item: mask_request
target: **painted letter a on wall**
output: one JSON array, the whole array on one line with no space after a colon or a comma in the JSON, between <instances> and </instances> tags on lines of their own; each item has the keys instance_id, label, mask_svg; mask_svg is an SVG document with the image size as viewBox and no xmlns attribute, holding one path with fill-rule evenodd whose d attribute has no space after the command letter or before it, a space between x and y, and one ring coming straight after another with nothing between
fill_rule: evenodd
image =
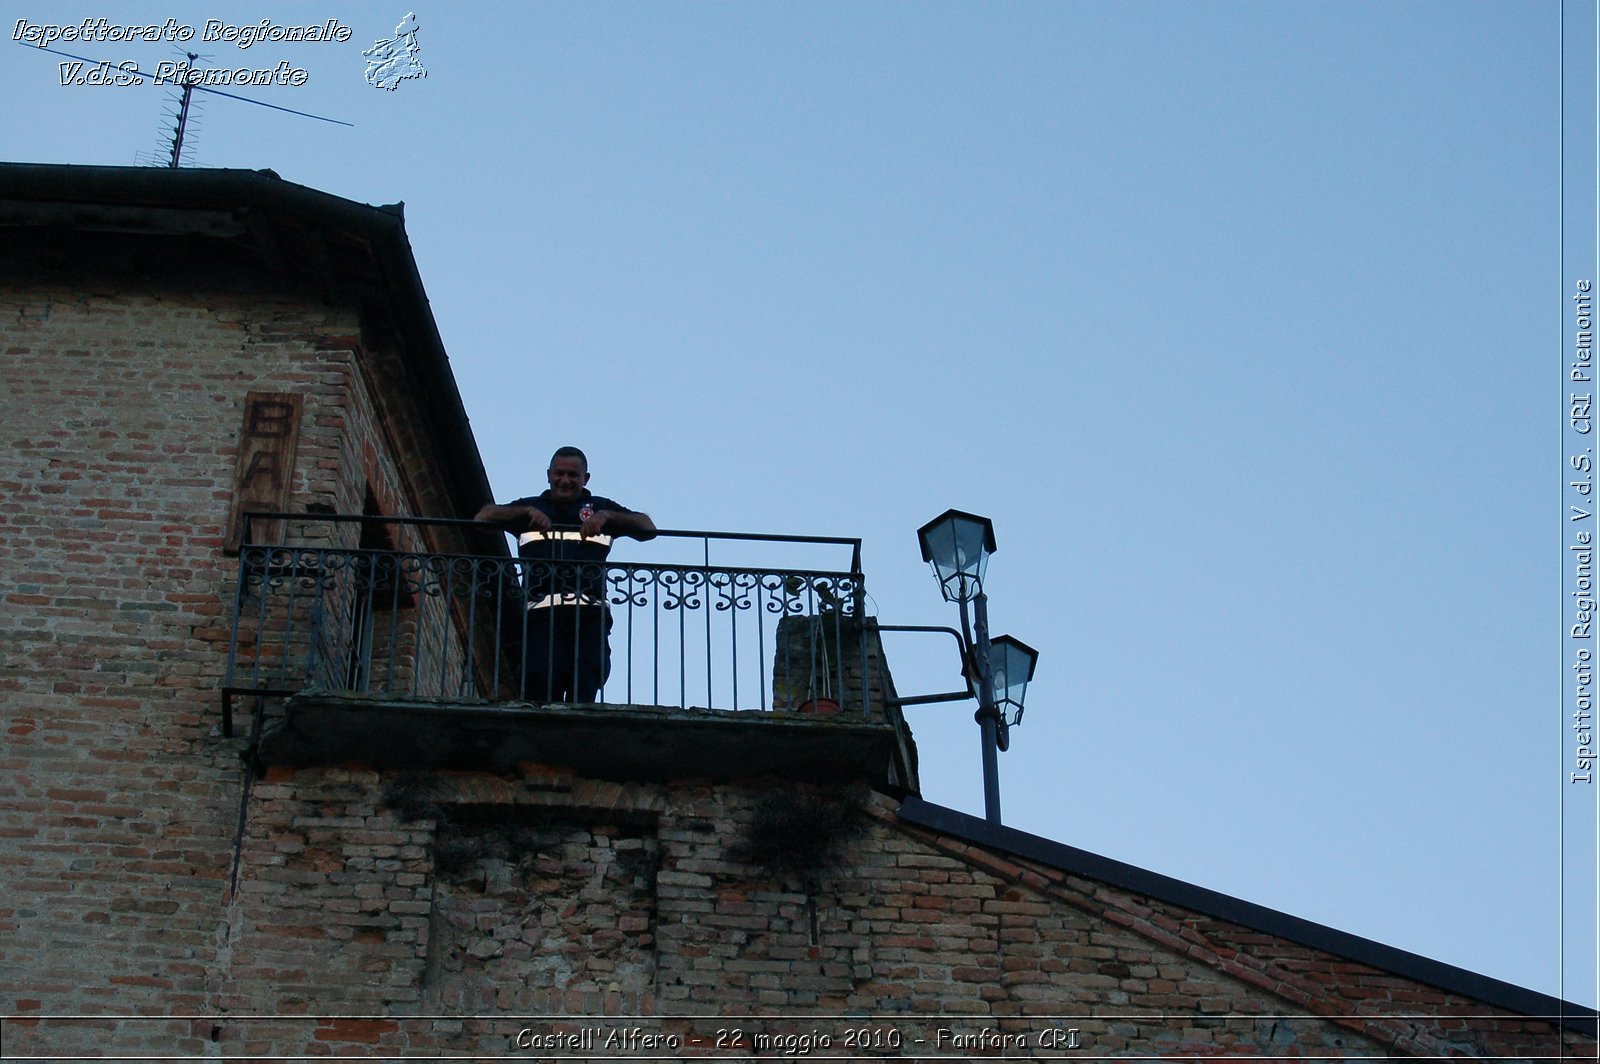
<instances>
[{"instance_id":1,"label":"painted letter a on wall","mask_svg":"<svg viewBox=\"0 0 1600 1064\"><path fill-rule=\"evenodd\" d=\"M243 514L252 511L283 511L287 509L294 468L303 401L299 394L249 392L246 398L225 548L231 554L239 551L243 530ZM251 522L251 540L256 543L271 543L279 522Z\"/></svg>"}]
</instances>

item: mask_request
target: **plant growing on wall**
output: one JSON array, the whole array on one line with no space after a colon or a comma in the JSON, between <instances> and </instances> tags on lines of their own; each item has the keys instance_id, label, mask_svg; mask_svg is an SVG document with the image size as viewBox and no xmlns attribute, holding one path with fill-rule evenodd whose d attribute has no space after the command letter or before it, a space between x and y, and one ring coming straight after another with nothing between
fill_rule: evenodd
<instances>
[{"instance_id":1,"label":"plant growing on wall","mask_svg":"<svg viewBox=\"0 0 1600 1064\"><path fill-rule=\"evenodd\" d=\"M752 864L774 877L799 879L809 890L820 873L839 866L847 859L849 844L861 835L866 825L864 816L865 792L857 788L823 793L783 790L770 792L756 802L748 829L731 850L736 859Z\"/></svg>"}]
</instances>

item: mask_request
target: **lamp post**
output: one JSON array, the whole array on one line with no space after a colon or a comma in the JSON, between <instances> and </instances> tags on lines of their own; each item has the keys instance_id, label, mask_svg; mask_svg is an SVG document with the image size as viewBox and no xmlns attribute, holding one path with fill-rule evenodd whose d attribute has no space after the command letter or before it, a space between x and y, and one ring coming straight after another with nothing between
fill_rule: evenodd
<instances>
[{"instance_id":1,"label":"lamp post","mask_svg":"<svg viewBox=\"0 0 1600 1064\"><path fill-rule=\"evenodd\" d=\"M992 522L984 517L952 509L922 527L918 533L923 559L931 563L945 600L960 604L962 641L969 677L975 676L979 706L974 718L980 723L986 821L999 825L1001 820L998 774L998 752L1009 747L1009 726L1020 723L1026 686L1032 675L1038 652L1008 635L990 640L983 579L989 557L996 549ZM1015 718L1008 722L1003 706L1015 709Z\"/></svg>"}]
</instances>

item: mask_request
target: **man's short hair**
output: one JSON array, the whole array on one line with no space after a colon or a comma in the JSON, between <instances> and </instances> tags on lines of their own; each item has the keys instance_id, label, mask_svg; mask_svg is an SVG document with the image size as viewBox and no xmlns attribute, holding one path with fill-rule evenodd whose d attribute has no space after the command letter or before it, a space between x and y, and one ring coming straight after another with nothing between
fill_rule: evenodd
<instances>
[{"instance_id":1,"label":"man's short hair","mask_svg":"<svg viewBox=\"0 0 1600 1064\"><path fill-rule=\"evenodd\" d=\"M587 457L581 449L571 446L562 446L555 451L550 461L550 467L553 468L555 461L562 458L577 458L582 464L587 473Z\"/></svg>"}]
</instances>

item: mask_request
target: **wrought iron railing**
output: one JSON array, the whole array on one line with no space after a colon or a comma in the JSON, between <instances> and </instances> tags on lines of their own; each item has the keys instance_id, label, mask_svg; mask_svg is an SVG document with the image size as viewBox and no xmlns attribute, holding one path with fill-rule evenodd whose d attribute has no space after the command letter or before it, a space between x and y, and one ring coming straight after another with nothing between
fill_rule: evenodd
<instances>
[{"instance_id":1,"label":"wrought iron railing","mask_svg":"<svg viewBox=\"0 0 1600 1064\"><path fill-rule=\"evenodd\" d=\"M491 527L468 521L312 514L251 514L241 548L224 693L225 728L231 735L233 699L314 692L458 703L584 701L677 707L838 712L870 717L873 698L858 539L664 530L649 544L620 539L607 562L534 561L488 552L504 544ZM549 633L565 624L609 635L609 668L595 668L594 638L566 641ZM591 696L579 677L607 674ZM552 673L573 683L549 682Z\"/></svg>"}]
</instances>

